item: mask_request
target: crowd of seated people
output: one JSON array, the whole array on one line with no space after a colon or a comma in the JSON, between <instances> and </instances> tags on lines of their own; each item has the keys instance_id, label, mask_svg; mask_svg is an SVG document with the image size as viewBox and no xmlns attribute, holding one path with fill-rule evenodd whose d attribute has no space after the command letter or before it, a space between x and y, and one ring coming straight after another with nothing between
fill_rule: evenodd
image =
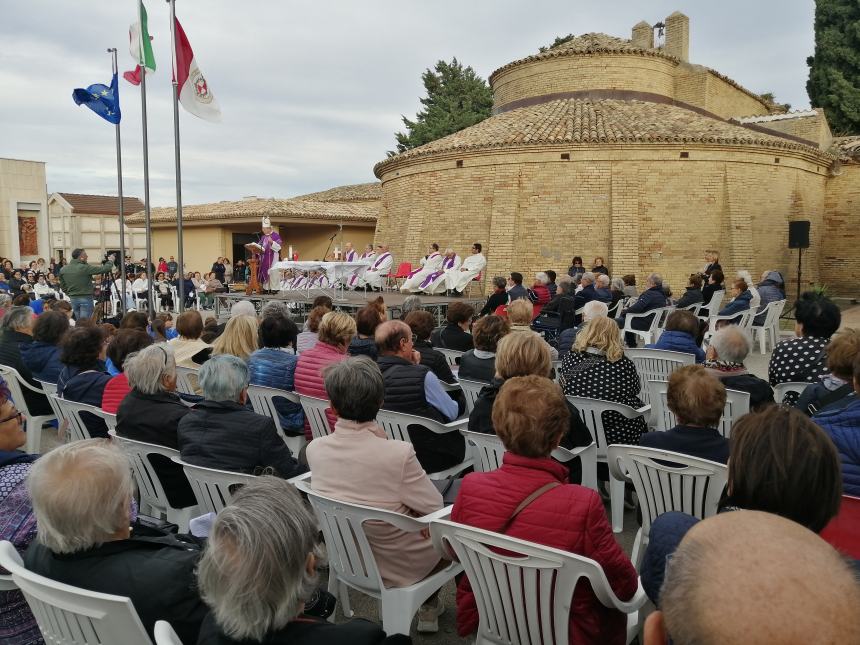
<instances>
[{"instance_id":1,"label":"crowd of seated people","mask_svg":"<svg viewBox=\"0 0 860 645\"><path fill-rule=\"evenodd\" d=\"M13 306L3 316L0 363L20 365L22 379L55 372L60 396L116 412L118 436L176 449L188 464L260 476L257 484L247 485L213 521L206 547L192 537L148 534L149 526L137 522L127 458L104 440L76 441L39 456L19 452L25 438L14 402L0 400L0 533L12 539L33 571L83 588L129 596L150 634L156 619L168 619L184 641L205 643L410 642L407 635L385 635L376 623L358 620L330 624L305 605L319 590L318 572L323 565L316 523L287 479L312 471L311 488L327 497L421 517L453 501L452 520L586 556L597 562L618 599L629 600L637 589L637 572L613 535L600 494L582 486L579 460L563 463L551 458L554 449L586 447L594 438L566 394L642 407L639 373L623 348L619 325L607 315L617 290L628 314L645 299L644 313L668 303L661 277L653 273L636 301L626 293L636 278L614 285L599 257L591 268L557 280L544 271L529 290L513 279L526 296L507 300L505 316L476 315L471 303L454 301L443 326L418 301L398 320L389 320L381 297L352 316L323 301L312 310L314 341L299 352L301 334L285 303L271 302L258 317L251 302L238 302L208 344L200 311L185 311L176 321L177 337L165 343L169 320L154 325L145 314L128 313L117 331L85 321L71 329L66 313ZM653 522L641 580L659 609L645 629L645 643L668 633L679 643L701 627L694 621L682 629L684 569L701 566L694 545L726 521L759 526L756 514L768 513L763 532L784 522L820 533L839 511L842 492L860 495L860 403L860 343L856 330L839 331L839 309L824 297L806 293L798 304L798 338L779 343L770 361L771 381L801 380L811 383L798 404L805 414L775 405L772 386L746 368L752 339L734 324L718 328L702 349L703 328L691 311L674 311L654 348L691 353L699 364L676 369L668 378L667 404L678 424L665 432L648 432L647 415L629 419L603 412L608 442L652 447L728 464L729 482L714 522L668 512ZM411 533L376 523L364 527L386 587L409 586L446 567L451 554L439 551L426 532ZM247 396L250 384L326 399L331 433L313 440L306 428L307 449L293 456L270 417L253 412ZM382 409L496 434L507 449L500 469L484 473L462 470L447 481L430 480L471 456L460 432L433 433L417 422L408 426L409 442L389 440L376 420ZM606 607L586 584L574 592L568 629L574 642L624 642L626 615ZM584 301L584 314L567 329L569 347L555 376L552 363L554 347L530 328L536 306L547 295L544 311ZM177 463L150 457L173 508L196 506L194 493ZM478 605L467 575L457 580L457 631L466 638L478 627ZM38 634L22 596L2 597L18 614L0 611L0 634ZM718 431L728 389L750 392L752 413L735 421L729 440ZM734 313L768 306L772 277L757 286L741 274ZM433 593L418 610L418 632L434 633L444 610L443 594ZM275 402L281 428L301 434L307 423L301 406L282 397ZM445 388L459 378L486 382L467 420L462 392ZM196 371L199 400L181 399L176 390L179 363ZM847 579L823 557L825 542L813 535L800 540L823 558L809 573L830 571L838 584ZM86 421L92 437L107 436L100 418ZM439 349L463 351L453 367ZM856 583L841 588L842 599L856 594ZM126 573L134 567L152 573L140 579ZM20 531L1 521L13 515ZM779 529L788 540L794 529Z\"/></svg>"}]
</instances>

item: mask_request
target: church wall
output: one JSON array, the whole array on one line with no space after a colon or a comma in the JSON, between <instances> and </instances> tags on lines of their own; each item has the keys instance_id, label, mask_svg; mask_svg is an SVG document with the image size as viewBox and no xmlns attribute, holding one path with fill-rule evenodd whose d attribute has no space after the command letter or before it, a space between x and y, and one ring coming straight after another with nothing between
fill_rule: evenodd
<instances>
[{"instance_id":1,"label":"church wall","mask_svg":"<svg viewBox=\"0 0 860 645\"><path fill-rule=\"evenodd\" d=\"M754 124L761 127L780 133L796 136L813 142L822 149L826 150L831 146L833 137L823 113L817 116L771 121Z\"/></svg>"},{"instance_id":2,"label":"church wall","mask_svg":"<svg viewBox=\"0 0 860 645\"><path fill-rule=\"evenodd\" d=\"M827 285L829 291L835 294L857 298L860 291L860 165L852 164L842 166L842 175L828 178L825 199L825 212L822 235L824 243L821 260L821 282Z\"/></svg>"},{"instance_id":3,"label":"church wall","mask_svg":"<svg viewBox=\"0 0 860 645\"><path fill-rule=\"evenodd\" d=\"M771 150L685 148L691 157L682 161L674 145L650 150L638 147L609 146L580 150L565 149L572 159L562 162L557 150L460 155L463 167L457 169L455 157L437 158L392 171L383 177L383 209L376 237L388 239L397 261L417 261L428 241L454 246L458 253L467 252L472 241L484 242L490 276L520 270L529 282L534 272L550 268L564 274L573 254L582 255L587 264L597 255L603 255L615 276L633 272L641 283L650 271L661 272L677 293L681 293L690 273L702 268L704 249L719 248L728 275L744 267L757 279L764 270L780 269L790 279L797 257L787 249L788 219L812 219L814 248L805 254L805 278L810 284L819 280L818 270L824 202L824 170L806 158L782 156L778 165Z\"/></svg>"},{"instance_id":4,"label":"church wall","mask_svg":"<svg viewBox=\"0 0 860 645\"><path fill-rule=\"evenodd\" d=\"M552 93L609 89L652 93L672 97L674 93L674 70L676 63L662 57L618 54L570 56L547 59L524 64L498 74L493 80L494 108L499 108L513 101Z\"/></svg>"},{"instance_id":5,"label":"church wall","mask_svg":"<svg viewBox=\"0 0 860 645\"><path fill-rule=\"evenodd\" d=\"M761 102L716 76L704 67L689 65L680 65L676 70L674 97L678 101L695 106L724 118L755 115L763 115L768 113L766 106Z\"/></svg>"}]
</instances>

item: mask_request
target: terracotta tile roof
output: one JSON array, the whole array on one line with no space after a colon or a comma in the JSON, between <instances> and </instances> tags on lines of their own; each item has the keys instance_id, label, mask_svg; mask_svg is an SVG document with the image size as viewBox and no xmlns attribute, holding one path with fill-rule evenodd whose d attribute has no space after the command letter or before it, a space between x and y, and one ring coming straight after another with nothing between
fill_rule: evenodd
<instances>
[{"instance_id":1,"label":"terracotta tile roof","mask_svg":"<svg viewBox=\"0 0 860 645\"><path fill-rule=\"evenodd\" d=\"M57 193L72 206L73 212L80 214L119 216L118 196L95 195L68 193ZM123 197L123 208L126 215L144 209L144 204L137 197Z\"/></svg>"},{"instance_id":2,"label":"terracotta tile roof","mask_svg":"<svg viewBox=\"0 0 860 645\"><path fill-rule=\"evenodd\" d=\"M345 185L318 192L297 196L292 199L298 199L322 202L348 202L374 200L380 200L382 195L381 182L371 182L354 185Z\"/></svg>"},{"instance_id":3,"label":"terracotta tile roof","mask_svg":"<svg viewBox=\"0 0 860 645\"><path fill-rule=\"evenodd\" d=\"M379 211L379 205L373 202L359 203L348 203L313 201L306 199L259 199L255 198L236 201L225 201L209 204L183 205L183 222L196 222L212 220L255 219L267 216L276 222L280 219L292 219L325 220L372 223L376 221ZM156 223L176 222L175 207L161 207L151 209L151 222ZM144 212L137 212L126 220L131 225L141 225L144 221Z\"/></svg>"},{"instance_id":4,"label":"terracotta tile roof","mask_svg":"<svg viewBox=\"0 0 860 645\"><path fill-rule=\"evenodd\" d=\"M551 101L498 114L461 131L379 162L373 169L377 177L394 165L407 160L425 157L439 153L487 149L537 147L562 144L627 144L690 143L757 146L781 149L804 150L821 154L816 149L779 136L760 133L736 124L709 117L681 107L635 100L575 98Z\"/></svg>"}]
</instances>

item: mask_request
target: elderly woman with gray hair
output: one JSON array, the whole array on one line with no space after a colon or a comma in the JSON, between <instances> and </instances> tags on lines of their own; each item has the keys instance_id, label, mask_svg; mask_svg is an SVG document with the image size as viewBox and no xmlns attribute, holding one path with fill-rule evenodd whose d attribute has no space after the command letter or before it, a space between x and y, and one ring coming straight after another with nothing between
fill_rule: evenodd
<instances>
[{"instance_id":1,"label":"elderly woman with gray hair","mask_svg":"<svg viewBox=\"0 0 860 645\"><path fill-rule=\"evenodd\" d=\"M129 597L144 627L152 635L155 622L160 619L170 622L183 642L195 644L206 609L195 587L195 572L200 555L200 545L172 534L138 535L136 528L129 528L134 519L132 502L135 488L128 459L118 447L104 440L95 439L72 442L53 449L33 463L27 481L37 526L37 540L30 545L24 557L28 570L56 581L97 592Z\"/></svg>"},{"instance_id":2,"label":"elderly woman with gray hair","mask_svg":"<svg viewBox=\"0 0 860 645\"><path fill-rule=\"evenodd\" d=\"M172 350L168 344L156 344L144 348L125 358L124 372L131 390L120 403L117 412L117 434L128 439L164 446L175 450L179 449L177 430L180 420L190 412L190 408L183 404L176 392L176 366ZM172 506L176 508L191 506L196 504L193 492L180 466L160 455L152 454L149 458Z\"/></svg>"},{"instance_id":3,"label":"elderly woman with gray hair","mask_svg":"<svg viewBox=\"0 0 860 645\"><path fill-rule=\"evenodd\" d=\"M198 380L205 398L178 422L178 446L183 460L195 465L237 472L258 474L270 468L279 476L289 478L304 473L307 469L296 461L287 446L278 434L272 419L255 413L246 407L249 370L245 361L231 354L219 354L209 359L199 370Z\"/></svg>"},{"instance_id":4,"label":"elderly woman with gray hair","mask_svg":"<svg viewBox=\"0 0 860 645\"><path fill-rule=\"evenodd\" d=\"M375 420L384 398L385 391L383 377L378 366L367 357L356 357L328 366L324 371L325 389L333 411L338 416L334 433L308 443L307 458L313 474L311 487L323 495L348 502L367 505L408 515L418 516L439 510L443 504L442 497L421 466L411 443L389 440ZM429 538L420 533L406 532L388 525L367 525L365 529L384 583L388 587L401 587L411 585L423 579L436 568L441 560ZM439 608L434 598L419 614L418 631L435 631Z\"/></svg>"},{"instance_id":5,"label":"elderly woman with gray hair","mask_svg":"<svg viewBox=\"0 0 860 645\"><path fill-rule=\"evenodd\" d=\"M0 338L0 365L4 365L15 369L24 381L37 390L41 387L33 378L31 371L23 362L20 347L33 343L33 310L27 306L16 306L6 311L0 323L0 330L2 334ZM46 396L33 391L26 387L22 387L24 398L27 408L32 415L53 415L52 410Z\"/></svg>"},{"instance_id":6,"label":"elderly woman with gray hair","mask_svg":"<svg viewBox=\"0 0 860 645\"><path fill-rule=\"evenodd\" d=\"M409 636L398 635L388 638L378 625L362 618L336 624L306 613L307 604L317 588L319 567L323 564L316 521L293 486L274 477L264 476L243 487L217 516L210 532L207 548L198 570L198 585L204 601L211 609L201 628L199 643L207 645L233 645L237 643L264 643L268 645L366 645L410 643Z\"/></svg>"}]
</instances>

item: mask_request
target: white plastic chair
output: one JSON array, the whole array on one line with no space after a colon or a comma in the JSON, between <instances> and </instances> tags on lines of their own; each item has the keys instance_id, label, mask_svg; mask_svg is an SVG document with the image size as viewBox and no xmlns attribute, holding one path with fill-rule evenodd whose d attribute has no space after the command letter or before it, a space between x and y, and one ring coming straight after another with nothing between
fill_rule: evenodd
<instances>
[{"instance_id":1,"label":"white plastic chair","mask_svg":"<svg viewBox=\"0 0 860 645\"><path fill-rule=\"evenodd\" d=\"M622 601L615 595L600 565L591 559L568 552L500 534L444 520L433 520L430 525L431 535L438 549L454 553L463 565L475 597L479 618L476 645L517 644L544 644L567 645L573 593L582 578L586 578L594 594L604 606L627 614L627 643L638 634L638 611L648 600L640 584L630 601Z\"/></svg>"},{"instance_id":2,"label":"white plastic chair","mask_svg":"<svg viewBox=\"0 0 860 645\"><path fill-rule=\"evenodd\" d=\"M301 394L297 394L298 398L311 429L312 435L314 439L326 436L332 433L332 429L329 422L326 412L330 407L330 403L328 400Z\"/></svg>"},{"instance_id":3,"label":"white plastic chair","mask_svg":"<svg viewBox=\"0 0 860 645\"><path fill-rule=\"evenodd\" d=\"M629 477L637 494L642 514L642 524L635 538L631 559L635 567L639 571L644 553L648 545L651 524L659 515L671 511L679 511L701 519L716 514L720 498L727 481L727 467L723 464L670 451L637 446L613 445L608 448L609 473L612 478L622 481Z\"/></svg>"},{"instance_id":4,"label":"white plastic chair","mask_svg":"<svg viewBox=\"0 0 860 645\"><path fill-rule=\"evenodd\" d=\"M656 349L628 349L623 350L625 354L634 364L640 380L640 397L645 404L649 404L650 400L647 385L648 380L658 380L667 381L673 371L682 366L695 364L695 356L688 353Z\"/></svg>"},{"instance_id":5,"label":"white plastic chair","mask_svg":"<svg viewBox=\"0 0 860 645\"><path fill-rule=\"evenodd\" d=\"M641 417L646 417L650 410L648 406L638 409L618 403L602 400L567 395L568 401L577 408L585 424L588 428L596 445L596 460L607 464L607 444L602 416L604 412L616 412L626 419L630 420ZM608 483L610 496L612 527L614 532L618 533L623 530L624 498L624 483L610 478Z\"/></svg>"},{"instance_id":6,"label":"white plastic chair","mask_svg":"<svg viewBox=\"0 0 860 645\"><path fill-rule=\"evenodd\" d=\"M149 515L156 515L166 517L167 521L178 524L180 532L188 533L190 520L202 514L200 508L196 506L181 508L172 507L161 482L149 459L150 455L157 454L171 460L179 457L179 451L159 445L133 440L119 436L114 430L108 430L112 440L117 442L124 451L129 459L140 497L140 509L142 513Z\"/></svg>"},{"instance_id":7,"label":"white plastic chair","mask_svg":"<svg viewBox=\"0 0 860 645\"><path fill-rule=\"evenodd\" d=\"M48 392L32 386L23 379L15 368L0 364L0 376L6 383L16 407L20 411L24 413L24 420L26 436L25 449L27 453L36 453L40 452L42 426L47 422L52 420L56 417L52 415L45 415L35 416L31 414L24 396L24 389L41 394L43 396L49 396Z\"/></svg>"},{"instance_id":8,"label":"white plastic chair","mask_svg":"<svg viewBox=\"0 0 860 645\"><path fill-rule=\"evenodd\" d=\"M450 367L454 367L459 365L459 361L460 357L465 353L457 350L447 349L445 348L433 347L438 351L444 355L447 363Z\"/></svg>"},{"instance_id":9,"label":"white plastic chair","mask_svg":"<svg viewBox=\"0 0 860 645\"><path fill-rule=\"evenodd\" d=\"M655 431L665 431L677 426L677 421L674 414L668 409L667 400L668 383L663 381L652 381L648 385L650 395L652 418L655 424ZM731 427L736 420L750 411L750 393L726 389L727 398L718 430L725 437L730 439Z\"/></svg>"},{"instance_id":10,"label":"white plastic chair","mask_svg":"<svg viewBox=\"0 0 860 645\"><path fill-rule=\"evenodd\" d=\"M437 512L420 518L414 518L391 511L336 500L316 493L306 480L295 485L306 494L318 518L325 542L329 563L329 591L339 597L344 616L352 616L347 586L379 600L384 632L388 634L409 634L413 617L421 605L434 593L464 569L460 564L454 563L416 583L405 587L385 588L369 541L364 530L365 522L384 523L406 532L417 532L427 529L433 519L450 514L450 508L444 508Z\"/></svg>"},{"instance_id":11,"label":"white plastic chair","mask_svg":"<svg viewBox=\"0 0 860 645\"><path fill-rule=\"evenodd\" d=\"M725 290L718 290L712 293L711 300L707 303L700 306L700 310L707 310L708 314L704 316L699 315L700 318L707 320L707 317L718 312L721 306L722 301L725 295Z\"/></svg>"},{"instance_id":12,"label":"white plastic chair","mask_svg":"<svg viewBox=\"0 0 860 645\"><path fill-rule=\"evenodd\" d=\"M155 622L154 631L154 637L155 645L184 645L168 621L160 620Z\"/></svg>"},{"instance_id":13,"label":"white plastic chair","mask_svg":"<svg viewBox=\"0 0 860 645\"><path fill-rule=\"evenodd\" d=\"M650 344L656 341L659 336L658 328L668 308L658 308L642 313L627 313L625 319L622 334L630 333L642 338L645 344ZM632 328L632 322L637 319L643 319L651 316L650 327L646 330L638 330Z\"/></svg>"},{"instance_id":14,"label":"white plastic chair","mask_svg":"<svg viewBox=\"0 0 860 645\"><path fill-rule=\"evenodd\" d=\"M506 450L501 440L497 435L478 432L463 429L459 431L463 434L474 461L473 467L476 472L487 472L500 468L503 461L503 456Z\"/></svg>"},{"instance_id":15,"label":"white plastic chair","mask_svg":"<svg viewBox=\"0 0 860 645\"><path fill-rule=\"evenodd\" d=\"M235 491L242 485L250 483L256 480L256 475L221 470L193 465L181 460L179 456L171 456L172 461L182 466L184 472L191 486L198 504L203 513L217 513L229 504Z\"/></svg>"},{"instance_id":16,"label":"white plastic chair","mask_svg":"<svg viewBox=\"0 0 860 645\"><path fill-rule=\"evenodd\" d=\"M424 417L381 409L377 412L377 422L386 431L387 438L412 443L408 430L409 426L420 426L423 430L440 434L459 431L468 427L468 418L456 420L446 424ZM463 462L451 467L428 475L431 480L440 480L454 477L467 468L473 465L473 460L467 453Z\"/></svg>"},{"instance_id":17,"label":"white plastic chair","mask_svg":"<svg viewBox=\"0 0 860 645\"><path fill-rule=\"evenodd\" d=\"M459 385L464 394L466 405L466 413L470 414L474 408L475 401L476 401L481 390L489 384L484 382L461 379L459 381Z\"/></svg>"},{"instance_id":18,"label":"white plastic chair","mask_svg":"<svg viewBox=\"0 0 860 645\"><path fill-rule=\"evenodd\" d=\"M249 385L247 392L254 412L272 419L279 435L284 441L294 455L297 455L306 443L304 434L296 435L287 435L282 428L279 414L275 406L275 398L282 398L296 404L300 404L299 396L294 392L258 385Z\"/></svg>"},{"instance_id":19,"label":"white plastic chair","mask_svg":"<svg viewBox=\"0 0 860 645\"><path fill-rule=\"evenodd\" d=\"M779 324L779 317L785 304L785 300L780 301L774 301L766 305L765 309L755 315L750 328L753 334L753 344L757 338L759 344L760 354L766 354L768 342L772 351L779 340L778 328ZM765 319L761 325L755 325L755 318L763 314L765 315Z\"/></svg>"},{"instance_id":20,"label":"white plastic chair","mask_svg":"<svg viewBox=\"0 0 860 645\"><path fill-rule=\"evenodd\" d=\"M176 388L178 392L191 395L197 395L197 380L198 370L185 367L176 366Z\"/></svg>"},{"instance_id":21,"label":"white plastic chair","mask_svg":"<svg viewBox=\"0 0 860 645\"><path fill-rule=\"evenodd\" d=\"M133 645L153 645L129 598L90 591L51 580L31 572L24 567L21 557L10 542L3 540L0 544L0 566L10 572L12 579L22 592L36 620L45 642L54 645L103 645L112 644Z\"/></svg>"},{"instance_id":22,"label":"white plastic chair","mask_svg":"<svg viewBox=\"0 0 860 645\"><path fill-rule=\"evenodd\" d=\"M596 491L598 490L597 481L597 444L593 442L587 446L569 449L560 446L553 450L551 456L558 461L562 463L566 463L576 458L580 459L582 474L581 485Z\"/></svg>"},{"instance_id":23,"label":"white plastic chair","mask_svg":"<svg viewBox=\"0 0 860 645\"><path fill-rule=\"evenodd\" d=\"M703 303L697 303L695 304L689 305L685 307L676 307L676 309L685 310L689 311L698 317L700 311L703 307Z\"/></svg>"},{"instance_id":24,"label":"white plastic chair","mask_svg":"<svg viewBox=\"0 0 860 645\"><path fill-rule=\"evenodd\" d=\"M67 441L74 441L91 439L92 437L83 417L81 413L87 413L103 420L107 426L111 416L115 419L115 415L111 415L94 406L66 400L56 395L50 395L56 404L59 416L62 420L66 422L68 434Z\"/></svg>"},{"instance_id":25,"label":"white plastic chair","mask_svg":"<svg viewBox=\"0 0 860 645\"><path fill-rule=\"evenodd\" d=\"M775 400L778 404L782 404L787 394L791 392L801 395L808 385L812 384L809 382L784 382L786 383L781 383L774 386L774 394Z\"/></svg>"}]
</instances>

